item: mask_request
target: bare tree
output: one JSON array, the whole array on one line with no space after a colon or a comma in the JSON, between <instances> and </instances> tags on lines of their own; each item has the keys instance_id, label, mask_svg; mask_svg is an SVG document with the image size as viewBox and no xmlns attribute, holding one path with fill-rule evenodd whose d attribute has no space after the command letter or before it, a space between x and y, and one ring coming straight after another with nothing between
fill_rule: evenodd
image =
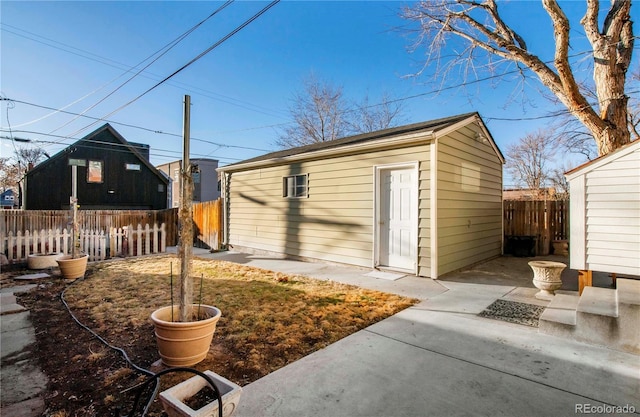
<instances>
[{"instance_id":1,"label":"bare tree","mask_svg":"<svg viewBox=\"0 0 640 417\"><path fill-rule=\"evenodd\" d=\"M17 190L17 184L21 177L20 172L19 165L14 161L9 158L0 158L0 191L4 192L9 189Z\"/></svg>"},{"instance_id":2,"label":"bare tree","mask_svg":"<svg viewBox=\"0 0 640 417\"><path fill-rule=\"evenodd\" d=\"M628 116L629 120L629 128L634 139L635 140L640 139L640 99L637 95L630 98L629 103L629 112ZM630 77L636 84L637 82L636 86L640 86L640 63Z\"/></svg>"},{"instance_id":3,"label":"bare tree","mask_svg":"<svg viewBox=\"0 0 640 417\"><path fill-rule=\"evenodd\" d=\"M565 172L569 171L572 167L565 163L565 164L555 167L551 172L549 180L551 185L555 188L555 198L561 200L565 200L569 199L569 184L564 174Z\"/></svg>"},{"instance_id":4,"label":"bare tree","mask_svg":"<svg viewBox=\"0 0 640 417\"><path fill-rule=\"evenodd\" d=\"M384 129L394 126L401 120L402 105L400 101L391 99L389 95L385 93L380 104L370 105L368 95L360 102L354 103L348 100L344 96L342 87L337 87L325 82L320 81L312 76L304 82L304 91L295 94L290 109L294 122L291 126L284 128L276 141L276 145L282 148L288 148L333 140L352 134L366 133Z\"/></svg>"},{"instance_id":5,"label":"bare tree","mask_svg":"<svg viewBox=\"0 0 640 417\"><path fill-rule=\"evenodd\" d=\"M349 121L351 133L367 133L385 129L396 125L400 122L400 117L403 107L401 102L392 99L389 94L384 93L380 104L370 105L368 94L361 102L356 104Z\"/></svg>"},{"instance_id":6,"label":"bare tree","mask_svg":"<svg viewBox=\"0 0 640 417\"><path fill-rule=\"evenodd\" d=\"M580 81L576 79L570 60L570 22L556 0L541 0L542 6L552 20L555 45L553 64L549 64L528 49L524 37L514 31L501 16L496 0L428 0L404 9L403 14L405 18L419 23L420 28L417 46L425 46L427 50L427 60L424 68L434 66L437 79L447 78L455 68L460 68L466 79L486 69L495 73L501 68L506 71L504 65L514 64L524 79L528 70L532 71L543 85L582 123L591 134L596 143L599 155L606 154L631 141L628 123L628 97L625 90L627 71L631 61L634 39L630 17L631 0L613 0L600 27L598 20L600 5L599 0L586 0L587 11L580 22L593 50L593 74L597 103L590 103ZM451 44L460 44L454 41L461 41L464 49L452 51L445 48Z\"/></svg>"},{"instance_id":7,"label":"bare tree","mask_svg":"<svg viewBox=\"0 0 640 417\"><path fill-rule=\"evenodd\" d=\"M349 110L347 103L343 95L342 87L337 87L319 81L313 76L304 81L304 92L295 93L290 110L294 120L293 125L284 129L277 140L276 145L283 148L288 148L337 139L345 135L349 130L348 122L344 116Z\"/></svg>"},{"instance_id":8,"label":"bare tree","mask_svg":"<svg viewBox=\"0 0 640 417\"><path fill-rule=\"evenodd\" d=\"M37 165L46 156L48 156L46 152L42 148L36 147L30 148L18 148L16 151L16 157L19 162L21 166L21 169L25 170Z\"/></svg>"},{"instance_id":9,"label":"bare tree","mask_svg":"<svg viewBox=\"0 0 640 417\"><path fill-rule=\"evenodd\" d=\"M552 132L548 130L539 130L523 137L519 141L508 146L506 152L506 162L505 167L518 185L525 185L532 193L532 197L536 198L540 198L544 196L544 191L552 175L552 169L551 164L555 155L557 143Z\"/></svg>"}]
</instances>

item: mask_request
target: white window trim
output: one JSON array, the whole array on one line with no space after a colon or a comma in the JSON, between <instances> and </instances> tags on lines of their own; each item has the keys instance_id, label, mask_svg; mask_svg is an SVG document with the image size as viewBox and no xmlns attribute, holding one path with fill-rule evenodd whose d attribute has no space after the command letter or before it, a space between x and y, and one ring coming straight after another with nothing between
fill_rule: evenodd
<instances>
[{"instance_id":1,"label":"white window trim","mask_svg":"<svg viewBox=\"0 0 640 417\"><path fill-rule=\"evenodd\" d=\"M282 194L283 198L292 199L300 199L309 197L309 176L308 172L303 174L297 174L293 175L283 176L282 187ZM305 177L305 191L303 195L289 195L288 191L289 191L287 180L290 178L294 178L294 182L297 177ZM295 191L298 187L297 181L293 187Z\"/></svg>"}]
</instances>

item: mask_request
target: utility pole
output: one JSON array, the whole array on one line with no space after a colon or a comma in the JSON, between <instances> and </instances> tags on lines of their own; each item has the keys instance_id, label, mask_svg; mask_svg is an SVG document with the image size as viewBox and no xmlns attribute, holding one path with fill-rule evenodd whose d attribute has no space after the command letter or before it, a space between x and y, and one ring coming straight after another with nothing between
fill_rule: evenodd
<instances>
[{"instance_id":1,"label":"utility pole","mask_svg":"<svg viewBox=\"0 0 640 417\"><path fill-rule=\"evenodd\" d=\"M183 149L183 153L181 175L181 195L179 213L180 237L180 248L179 248L181 264L180 286L179 315L179 322L185 322L195 320L191 316L192 295L191 268L191 264L193 240L192 200L193 190L193 182L189 157L190 129L190 96L185 94L184 99Z\"/></svg>"}]
</instances>

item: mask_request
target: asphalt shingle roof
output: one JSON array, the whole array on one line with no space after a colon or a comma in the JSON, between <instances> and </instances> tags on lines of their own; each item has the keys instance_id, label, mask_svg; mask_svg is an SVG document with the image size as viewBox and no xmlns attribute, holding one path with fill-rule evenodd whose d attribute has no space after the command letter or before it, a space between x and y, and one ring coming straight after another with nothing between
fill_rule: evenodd
<instances>
[{"instance_id":1,"label":"asphalt shingle roof","mask_svg":"<svg viewBox=\"0 0 640 417\"><path fill-rule=\"evenodd\" d=\"M246 164L304 154L327 149L337 148L344 146L367 142L392 136L425 130L437 132L470 117L478 116L478 112L474 112L423 122L391 128L373 132L351 136L330 141L316 143L308 145L273 152L236 163L225 166L220 170L226 170L233 167Z\"/></svg>"}]
</instances>

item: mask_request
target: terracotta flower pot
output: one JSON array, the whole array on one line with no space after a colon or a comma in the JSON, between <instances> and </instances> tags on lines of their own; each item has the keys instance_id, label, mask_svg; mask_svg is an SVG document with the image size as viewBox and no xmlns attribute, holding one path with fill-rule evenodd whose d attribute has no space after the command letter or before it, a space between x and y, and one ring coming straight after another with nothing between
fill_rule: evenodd
<instances>
[{"instance_id":1,"label":"terracotta flower pot","mask_svg":"<svg viewBox=\"0 0 640 417\"><path fill-rule=\"evenodd\" d=\"M69 279L73 279L82 278L86 271L87 264L88 258L88 253L77 258L74 258L70 255L64 255L57 258L56 261L60 269L63 278Z\"/></svg>"},{"instance_id":2,"label":"terracotta flower pot","mask_svg":"<svg viewBox=\"0 0 640 417\"><path fill-rule=\"evenodd\" d=\"M221 312L218 308L201 304L198 317L205 315L206 319L188 322L182 322L172 321L172 308L174 321L179 317L179 305L163 307L153 312L151 318L155 326L156 339L160 356L163 363L168 366L188 367L198 363L205 358L209 350L218 320L221 316ZM194 306L194 310L198 310L198 306Z\"/></svg>"}]
</instances>

